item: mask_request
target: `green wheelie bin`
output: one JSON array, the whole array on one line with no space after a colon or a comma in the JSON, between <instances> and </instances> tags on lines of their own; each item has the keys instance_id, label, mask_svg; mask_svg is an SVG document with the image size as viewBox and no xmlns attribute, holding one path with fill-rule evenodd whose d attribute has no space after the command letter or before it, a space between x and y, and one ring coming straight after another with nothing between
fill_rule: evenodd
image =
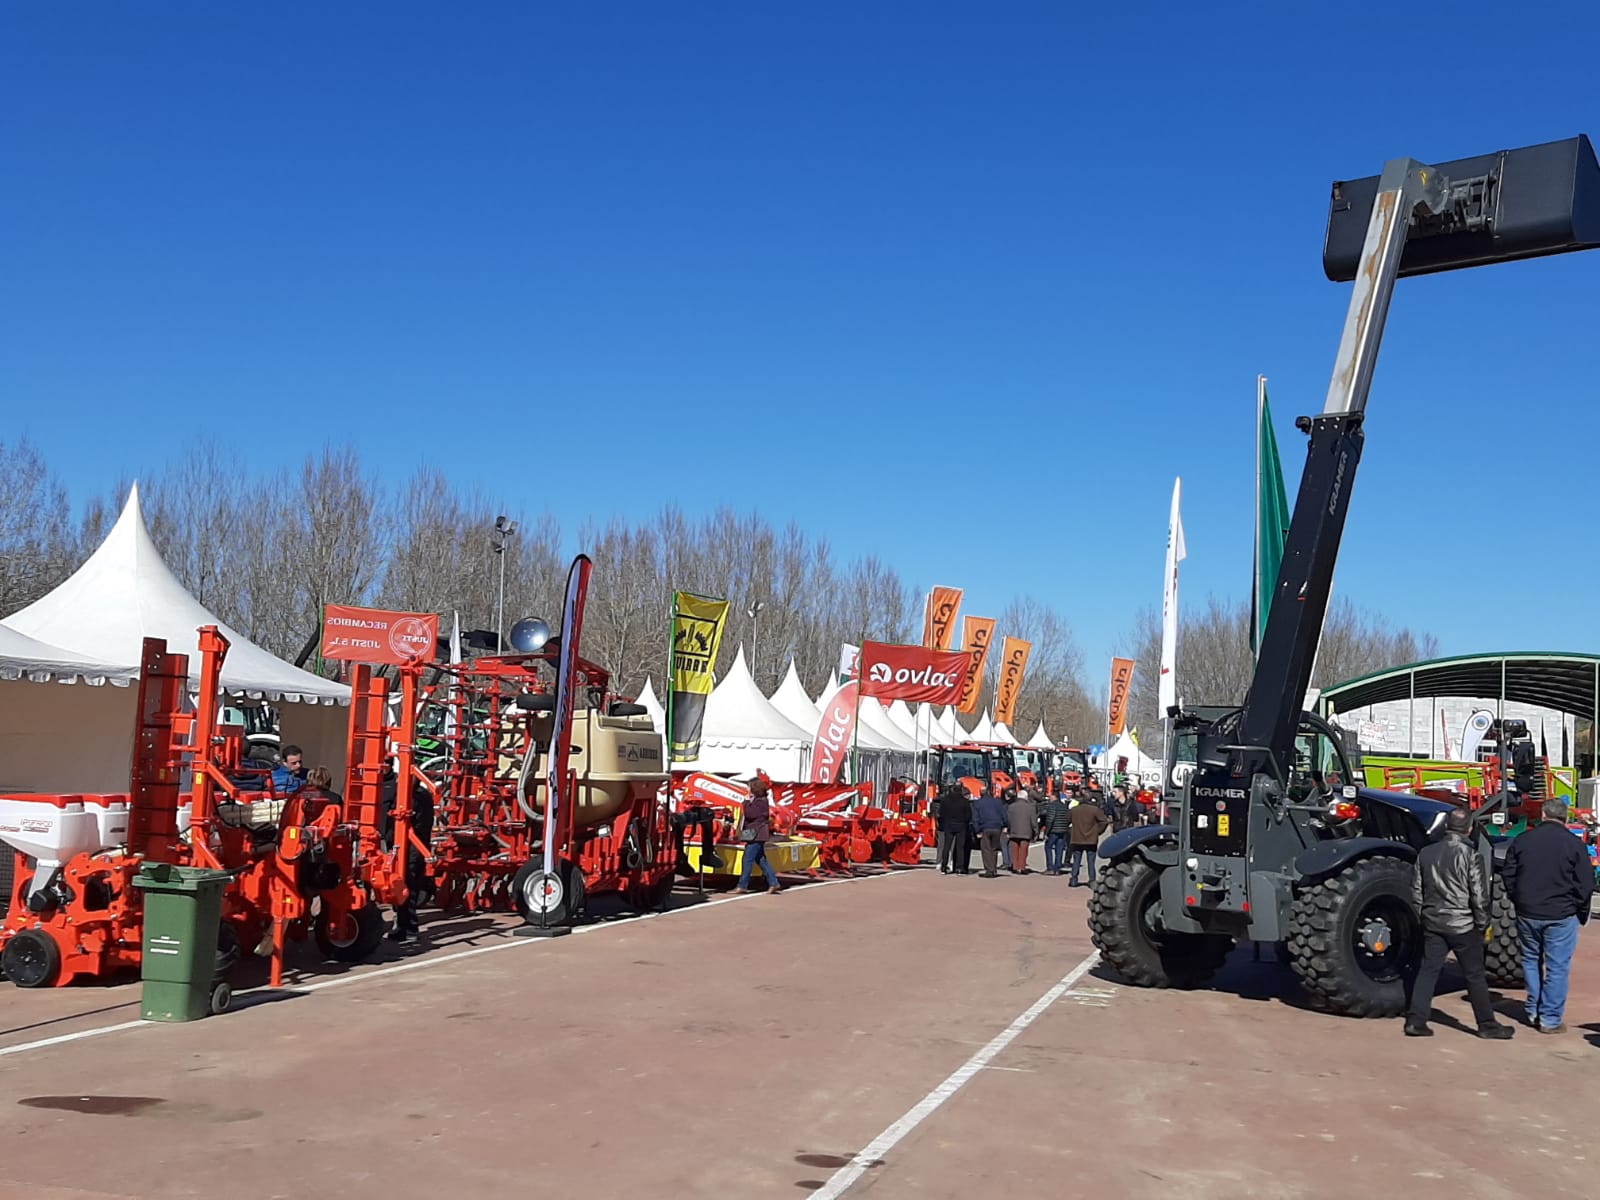
<instances>
[{"instance_id":1,"label":"green wheelie bin","mask_svg":"<svg viewBox=\"0 0 1600 1200\"><path fill-rule=\"evenodd\" d=\"M217 977L219 936L223 894L232 876L228 872L145 862L132 882L143 891L142 994L141 1016L148 1021L178 1022L195 1020L226 1009L231 1000L231 985Z\"/></svg>"}]
</instances>

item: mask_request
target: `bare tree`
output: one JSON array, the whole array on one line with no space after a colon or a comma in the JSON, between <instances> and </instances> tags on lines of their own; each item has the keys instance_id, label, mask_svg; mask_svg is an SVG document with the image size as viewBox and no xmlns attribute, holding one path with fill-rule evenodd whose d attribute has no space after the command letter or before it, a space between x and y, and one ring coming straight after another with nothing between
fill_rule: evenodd
<instances>
[{"instance_id":1,"label":"bare tree","mask_svg":"<svg viewBox=\"0 0 1600 1200\"><path fill-rule=\"evenodd\" d=\"M0 476L6 483L0 494L0 614L11 614L49 592L77 566L77 538L71 526L67 492L36 448L26 439L9 443L0 441Z\"/></svg>"}]
</instances>

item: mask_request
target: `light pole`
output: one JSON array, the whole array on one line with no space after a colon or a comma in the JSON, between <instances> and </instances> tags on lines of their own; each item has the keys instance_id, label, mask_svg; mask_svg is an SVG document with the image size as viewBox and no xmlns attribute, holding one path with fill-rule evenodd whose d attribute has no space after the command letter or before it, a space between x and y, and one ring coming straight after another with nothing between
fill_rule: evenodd
<instances>
[{"instance_id":1,"label":"light pole","mask_svg":"<svg viewBox=\"0 0 1600 1200\"><path fill-rule=\"evenodd\" d=\"M494 528L491 534L491 548L499 560L499 580L496 619L497 653L504 653L504 634L503 619L505 580L505 552L508 539L516 533L516 525L502 514L496 517Z\"/></svg>"},{"instance_id":2,"label":"light pole","mask_svg":"<svg viewBox=\"0 0 1600 1200\"><path fill-rule=\"evenodd\" d=\"M760 612L765 606L765 601L757 600L750 604L746 611L752 622L752 640L750 658L750 667L752 678L754 678L756 667L757 619Z\"/></svg>"}]
</instances>

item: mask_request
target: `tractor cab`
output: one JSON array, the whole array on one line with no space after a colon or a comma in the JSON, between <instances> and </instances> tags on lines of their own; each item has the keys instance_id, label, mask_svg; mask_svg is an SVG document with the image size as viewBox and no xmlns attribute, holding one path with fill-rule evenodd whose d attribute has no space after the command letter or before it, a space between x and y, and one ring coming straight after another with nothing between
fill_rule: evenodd
<instances>
[{"instance_id":1,"label":"tractor cab","mask_svg":"<svg viewBox=\"0 0 1600 1200\"><path fill-rule=\"evenodd\" d=\"M993 758L987 749L973 745L939 746L932 749L932 762L930 774L938 790L952 783L961 783L973 798L977 798L993 787L992 780L996 770Z\"/></svg>"}]
</instances>

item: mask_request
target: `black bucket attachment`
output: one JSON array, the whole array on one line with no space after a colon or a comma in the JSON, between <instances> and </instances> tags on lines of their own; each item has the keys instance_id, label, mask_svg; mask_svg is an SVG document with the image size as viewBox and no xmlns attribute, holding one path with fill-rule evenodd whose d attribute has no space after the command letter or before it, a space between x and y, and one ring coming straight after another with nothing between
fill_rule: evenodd
<instances>
[{"instance_id":1,"label":"black bucket attachment","mask_svg":"<svg viewBox=\"0 0 1600 1200\"><path fill-rule=\"evenodd\" d=\"M1402 277L1588 249L1600 245L1600 165L1587 135L1435 165L1451 186L1451 206L1443 215L1418 218L1409 231L1399 271ZM1344 282L1355 278L1379 182L1379 175L1333 184L1323 258L1324 272L1331 281Z\"/></svg>"}]
</instances>

